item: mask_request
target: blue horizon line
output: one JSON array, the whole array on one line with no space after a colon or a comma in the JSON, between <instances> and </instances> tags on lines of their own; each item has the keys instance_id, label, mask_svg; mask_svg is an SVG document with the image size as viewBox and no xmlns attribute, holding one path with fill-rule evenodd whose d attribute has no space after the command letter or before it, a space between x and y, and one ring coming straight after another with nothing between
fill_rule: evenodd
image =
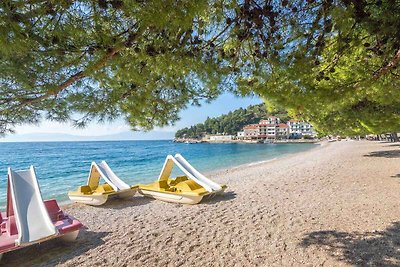
<instances>
[{"instance_id":1,"label":"blue horizon line","mask_svg":"<svg viewBox=\"0 0 400 267\"><path fill-rule=\"evenodd\" d=\"M121 139L119 140L68 140L64 141L60 140L36 141L0 141L0 143L54 143L61 142L65 143L70 142L112 142L131 141L172 141L175 139Z\"/></svg>"}]
</instances>

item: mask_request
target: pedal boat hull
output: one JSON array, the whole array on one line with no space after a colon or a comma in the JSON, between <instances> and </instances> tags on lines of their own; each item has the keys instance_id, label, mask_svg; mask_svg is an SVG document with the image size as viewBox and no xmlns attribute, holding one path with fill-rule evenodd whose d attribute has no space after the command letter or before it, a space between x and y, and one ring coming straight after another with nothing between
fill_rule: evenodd
<instances>
[{"instance_id":1,"label":"pedal boat hull","mask_svg":"<svg viewBox=\"0 0 400 267\"><path fill-rule=\"evenodd\" d=\"M169 179L167 186L160 186L160 182L156 182L152 184L144 185L139 185L139 193L145 196L153 198L159 200L172 203L187 204L191 204L191 205L200 203L204 198L211 198L218 194L222 194L226 188L226 185L221 185L222 189L218 191L209 192L194 182L194 181L182 179L183 177L179 177L175 180ZM178 179L182 180L180 181Z\"/></svg>"},{"instance_id":2,"label":"pedal boat hull","mask_svg":"<svg viewBox=\"0 0 400 267\"><path fill-rule=\"evenodd\" d=\"M116 192L114 190L101 190L97 189L94 191L86 191L82 190L82 187L79 187L77 191L67 193L69 197L71 201L84 204L95 206L99 206L104 204L110 199L117 198L124 199L128 199L134 196L138 189L138 186L134 186L129 189L127 189ZM102 185L103 189L104 189L104 185Z\"/></svg>"}]
</instances>

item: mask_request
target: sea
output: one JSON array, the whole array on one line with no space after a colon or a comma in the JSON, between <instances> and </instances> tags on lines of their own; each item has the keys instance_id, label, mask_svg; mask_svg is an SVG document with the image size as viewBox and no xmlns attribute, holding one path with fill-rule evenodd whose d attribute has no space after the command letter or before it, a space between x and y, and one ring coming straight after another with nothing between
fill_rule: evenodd
<instances>
[{"instance_id":1,"label":"sea","mask_svg":"<svg viewBox=\"0 0 400 267\"><path fill-rule=\"evenodd\" d=\"M203 173L207 173L245 164L252 164L277 158L311 149L318 145L312 144L213 144L207 143L191 144L177 143L167 140L157 141L95 141L73 142L36 142L0 143L0 207L4 208L6 204L7 168L11 167L14 171L28 169L32 164L35 168L43 199L49 199L54 198L63 203L68 201L67 192L75 190L86 183L92 161L98 162L105 160L117 175L128 184L133 185L140 183L150 183L157 179L167 155L179 153L185 157L196 169ZM175 175L181 174L175 166L173 173Z\"/></svg>"}]
</instances>

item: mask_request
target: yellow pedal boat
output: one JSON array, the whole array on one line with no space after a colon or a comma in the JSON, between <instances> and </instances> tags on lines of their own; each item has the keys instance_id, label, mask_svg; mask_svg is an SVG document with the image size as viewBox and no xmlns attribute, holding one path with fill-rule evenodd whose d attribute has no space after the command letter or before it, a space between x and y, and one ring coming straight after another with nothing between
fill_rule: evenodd
<instances>
[{"instance_id":1,"label":"yellow pedal boat","mask_svg":"<svg viewBox=\"0 0 400 267\"><path fill-rule=\"evenodd\" d=\"M190 165L180 154L176 154L175 157L169 154L166 159L158 180L151 184L143 185L139 185L139 191L142 195L168 202L187 204L197 204L204 198L213 196L217 194L222 194L226 188L226 185L220 185L207 178ZM175 164L185 175L172 179L169 177Z\"/></svg>"},{"instance_id":2,"label":"yellow pedal boat","mask_svg":"<svg viewBox=\"0 0 400 267\"><path fill-rule=\"evenodd\" d=\"M117 198L124 198L124 199L132 197L136 192L138 190L138 186L129 186L118 177L111 169L105 161L100 162L102 163L97 164L94 162L92 162L90 171L87 183L87 185L79 186L77 190L67 193L70 199L75 202L91 205L98 206L104 204L108 199L116 197ZM100 184L101 177L105 182L104 184Z\"/></svg>"}]
</instances>

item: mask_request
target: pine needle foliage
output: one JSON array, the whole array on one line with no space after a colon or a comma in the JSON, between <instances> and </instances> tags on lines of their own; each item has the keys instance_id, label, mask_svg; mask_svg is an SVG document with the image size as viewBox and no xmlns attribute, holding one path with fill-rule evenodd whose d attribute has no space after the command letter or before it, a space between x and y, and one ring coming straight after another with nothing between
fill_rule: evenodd
<instances>
[{"instance_id":1,"label":"pine needle foliage","mask_svg":"<svg viewBox=\"0 0 400 267\"><path fill-rule=\"evenodd\" d=\"M134 128L149 130L156 126L170 125L179 119L179 111L190 105L197 105L203 100L211 101L226 90L241 95L255 94L261 96L269 105L284 106L291 115L311 122L319 132L348 135L400 131L400 74L398 66L400 62L400 2L396 0L381 1L373 0L313 0L301 1L271 0L267 1L249 0L174 0L153 1L129 0L2 0L0 6L0 134L12 132L15 126L28 123L37 123L44 119L71 123L81 128L91 121L110 121L122 117Z\"/></svg>"}]
</instances>

